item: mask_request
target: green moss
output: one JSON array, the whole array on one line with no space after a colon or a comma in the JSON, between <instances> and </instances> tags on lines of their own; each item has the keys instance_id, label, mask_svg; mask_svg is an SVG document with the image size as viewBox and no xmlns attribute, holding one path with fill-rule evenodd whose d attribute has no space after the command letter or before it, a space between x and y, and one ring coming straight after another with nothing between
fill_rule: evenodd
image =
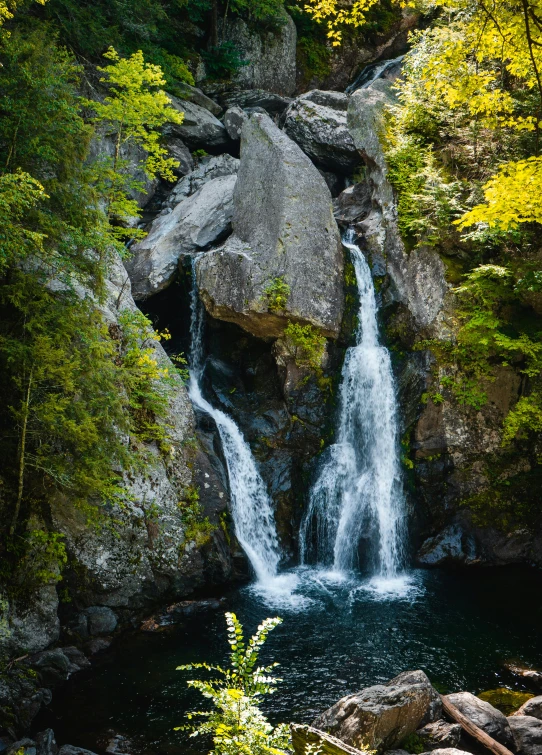
<instances>
[{"instance_id":1,"label":"green moss","mask_svg":"<svg viewBox=\"0 0 542 755\"><path fill-rule=\"evenodd\" d=\"M424 741L417 733L412 733L404 739L400 746L403 749L410 753L418 755L426 751L426 746Z\"/></svg>"},{"instance_id":2,"label":"green moss","mask_svg":"<svg viewBox=\"0 0 542 755\"><path fill-rule=\"evenodd\" d=\"M506 717L517 711L525 702L534 697L534 694L528 692L512 690L505 688L499 688L491 690L485 691L477 695L480 699L489 703L494 707L501 711Z\"/></svg>"},{"instance_id":3,"label":"green moss","mask_svg":"<svg viewBox=\"0 0 542 755\"><path fill-rule=\"evenodd\" d=\"M297 366L302 367L307 367L317 374L321 374L321 364L325 352L326 342L326 338L322 335L310 324L304 325L290 321L284 331L284 338L289 348L293 354Z\"/></svg>"},{"instance_id":4,"label":"green moss","mask_svg":"<svg viewBox=\"0 0 542 755\"><path fill-rule=\"evenodd\" d=\"M178 507L181 512L184 529L184 539L181 545L181 554L189 543L195 543L198 548L208 542L216 526L211 523L208 517L204 516L199 496L199 491L196 487L192 486L187 488L184 494L183 500L178 503Z\"/></svg>"}]
</instances>

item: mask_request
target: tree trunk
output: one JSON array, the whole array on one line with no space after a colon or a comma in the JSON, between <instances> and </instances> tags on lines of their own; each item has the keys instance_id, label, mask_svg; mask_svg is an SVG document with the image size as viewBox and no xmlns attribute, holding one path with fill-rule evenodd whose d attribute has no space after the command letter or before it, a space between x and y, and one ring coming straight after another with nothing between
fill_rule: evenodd
<instances>
[{"instance_id":1,"label":"tree trunk","mask_svg":"<svg viewBox=\"0 0 542 755\"><path fill-rule=\"evenodd\" d=\"M218 39L218 0L212 0L211 16L210 23L210 43L212 47L218 47L219 40Z\"/></svg>"},{"instance_id":2,"label":"tree trunk","mask_svg":"<svg viewBox=\"0 0 542 755\"><path fill-rule=\"evenodd\" d=\"M444 712L454 721L460 724L467 733L495 755L514 755L511 751L490 736L465 716L451 703L445 697L441 695Z\"/></svg>"}]
</instances>

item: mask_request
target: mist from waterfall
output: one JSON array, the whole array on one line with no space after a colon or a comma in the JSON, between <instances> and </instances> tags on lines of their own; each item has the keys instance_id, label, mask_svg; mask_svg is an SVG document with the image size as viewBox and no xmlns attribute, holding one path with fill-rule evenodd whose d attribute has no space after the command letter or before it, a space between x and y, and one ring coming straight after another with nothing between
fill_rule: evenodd
<instances>
[{"instance_id":1,"label":"mist from waterfall","mask_svg":"<svg viewBox=\"0 0 542 755\"><path fill-rule=\"evenodd\" d=\"M272 504L264 482L259 473L249 446L233 419L223 412L213 407L202 395L200 384L204 368L203 334L204 330L204 312L197 288L196 267L200 254L192 257L191 319L190 328L191 346L189 358L190 381L189 386L189 395L194 405L207 414L215 421L220 437L228 474L232 515L237 539L248 557L259 583L263 585L272 581L276 575L281 556L276 530Z\"/></svg>"},{"instance_id":2,"label":"mist from waterfall","mask_svg":"<svg viewBox=\"0 0 542 755\"><path fill-rule=\"evenodd\" d=\"M402 549L405 509L399 462L397 409L394 382L389 352L379 341L375 293L370 269L359 247L354 244L354 231L348 230L343 241L350 253L355 272L359 297L358 322L355 345L347 350L342 372L339 414L336 432L336 442L325 451L316 481L311 490L309 506L302 523L300 534L301 563L311 560L341 574L358 569L360 548L368 555L373 574L384 579L395 578L402 565Z\"/></svg>"}]
</instances>

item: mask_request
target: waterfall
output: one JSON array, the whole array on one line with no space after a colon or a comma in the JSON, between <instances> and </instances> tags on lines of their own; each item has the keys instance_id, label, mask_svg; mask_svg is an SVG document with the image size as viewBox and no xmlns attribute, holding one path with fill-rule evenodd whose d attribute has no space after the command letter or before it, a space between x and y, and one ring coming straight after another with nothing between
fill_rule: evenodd
<instances>
[{"instance_id":1,"label":"waterfall","mask_svg":"<svg viewBox=\"0 0 542 755\"><path fill-rule=\"evenodd\" d=\"M197 262L201 254L192 257L191 321L190 326L191 348L189 362L190 376L189 395L194 405L209 415L215 421L220 437L228 473L232 515L237 539L248 557L259 582L264 584L276 576L280 558L280 551L271 502L264 483L260 475L248 444L232 418L212 406L202 395L200 384L204 368L203 334L204 328L204 312L197 288L196 271Z\"/></svg>"},{"instance_id":2,"label":"waterfall","mask_svg":"<svg viewBox=\"0 0 542 755\"><path fill-rule=\"evenodd\" d=\"M342 372L339 415L335 443L326 450L317 479L310 493L310 504L301 526L300 539L302 563L316 550L317 561L339 572L347 572L358 567L358 552L362 538L367 540L376 575L386 578L393 577L401 566L404 508L398 451L396 399L389 352L379 341L376 300L370 269L360 249L353 243L354 233L349 229L343 242L350 252L355 271L359 297L358 322L355 345L347 350Z\"/></svg>"}]
</instances>

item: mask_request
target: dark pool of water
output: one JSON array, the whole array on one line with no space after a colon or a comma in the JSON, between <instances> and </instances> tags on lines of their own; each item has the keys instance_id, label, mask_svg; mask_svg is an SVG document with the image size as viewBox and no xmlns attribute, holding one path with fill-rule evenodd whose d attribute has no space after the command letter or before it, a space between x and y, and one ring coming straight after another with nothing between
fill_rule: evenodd
<instances>
[{"instance_id":1,"label":"dark pool of water","mask_svg":"<svg viewBox=\"0 0 542 755\"><path fill-rule=\"evenodd\" d=\"M269 605L268 599L245 587L228 595L223 609L235 611L250 633L264 617L280 614L284 623L272 632L262 655L265 662L280 661L281 689L263 706L272 721L310 722L315 715L344 695L388 679L406 669L423 669L441 692L465 689L475 693L501 686L525 689L502 665L511 658L536 667L542 665L542 572L525 569L487 569L457 572L411 571L411 588L401 597L386 597L351 583L336 583L324 577L307 577L298 592L305 596ZM52 705L38 720L39 727L52 726L60 744L67 743L102 752L110 731L128 736L141 752L168 753L190 752L195 747L172 728L184 723L185 711L202 706L197 692L186 689L187 674L175 670L177 665L198 660L226 663L227 650L223 610L206 612L185 619L183 624L155 633L136 632L122 638L96 661L92 670L79 675L55 692Z\"/></svg>"}]
</instances>

